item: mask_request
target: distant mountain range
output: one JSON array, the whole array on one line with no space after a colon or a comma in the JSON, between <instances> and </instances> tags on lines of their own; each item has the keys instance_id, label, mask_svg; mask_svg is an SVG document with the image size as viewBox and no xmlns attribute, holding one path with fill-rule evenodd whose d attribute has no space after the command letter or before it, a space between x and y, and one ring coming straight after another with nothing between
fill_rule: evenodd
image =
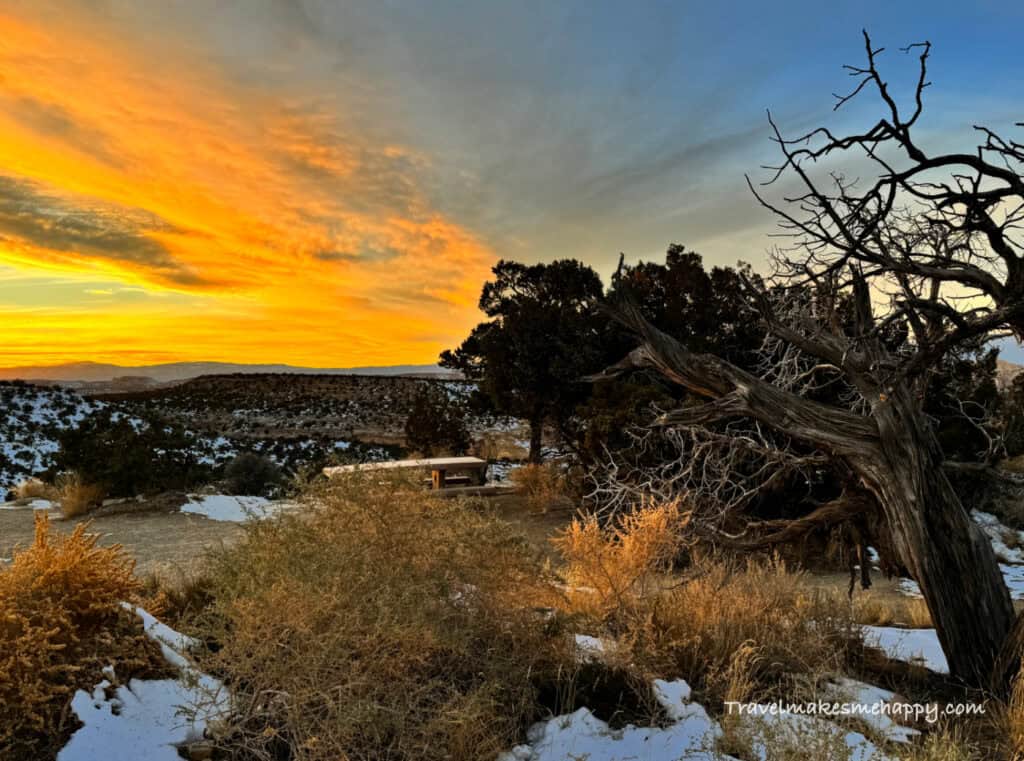
<instances>
[{"instance_id":1,"label":"distant mountain range","mask_svg":"<svg viewBox=\"0 0 1024 761\"><path fill-rule=\"evenodd\" d=\"M455 374L436 365L405 365L340 368L316 368L277 364L243 364L219 362L184 362L137 366L133 366L88 362L75 362L48 366L25 366L0 368L0 380L46 381L52 383L104 383L119 379L149 379L158 383L177 382L204 375L240 373L253 374L277 373L382 375L387 376L405 375L454 376Z\"/></svg>"}]
</instances>

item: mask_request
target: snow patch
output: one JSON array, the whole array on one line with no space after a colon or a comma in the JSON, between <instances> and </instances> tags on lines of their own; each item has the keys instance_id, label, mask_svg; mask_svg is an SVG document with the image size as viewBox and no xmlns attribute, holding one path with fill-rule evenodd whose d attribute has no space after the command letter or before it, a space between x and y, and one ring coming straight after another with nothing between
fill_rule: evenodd
<instances>
[{"instance_id":1,"label":"snow patch","mask_svg":"<svg viewBox=\"0 0 1024 761\"><path fill-rule=\"evenodd\" d=\"M743 725L749 734L752 748L759 761L771 761L770 749L780 747L793 751L802 750L808 758L832 758L836 751L840 752L844 761L890 761L891 757L884 753L861 733L847 730L827 720L813 716L792 713L786 710L771 710L774 706L760 706L760 715L744 717Z\"/></svg>"},{"instance_id":2,"label":"snow patch","mask_svg":"<svg viewBox=\"0 0 1024 761\"><path fill-rule=\"evenodd\" d=\"M576 634L574 638L575 642L577 660L582 663L601 660L609 649L605 641L597 637L581 634Z\"/></svg>"},{"instance_id":3,"label":"snow patch","mask_svg":"<svg viewBox=\"0 0 1024 761\"><path fill-rule=\"evenodd\" d=\"M528 744L518 746L498 756L498 761L565 761L569 759L585 759L589 761L633 761L641 759L648 761L737 761L731 757L716 752L713 747L723 731L699 704L688 702L690 688L684 681L659 683L654 693L674 722L666 727L639 727L628 725L621 729L613 729L584 707L571 714L534 725L528 732Z\"/></svg>"},{"instance_id":4,"label":"snow patch","mask_svg":"<svg viewBox=\"0 0 1024 761\"><path fill-rule=\"evenodd\" d=\"M141 617L147 635L159 644L166 659L181 671L178 679L150 680L133 679L126 685L118 685L114 668L108 665L103 671L105 678L89 692L80 689L73 697L71 707L83 725L73 735L58 755L57 761L139 761L181 761L176 747L202 738L209 725L227 714L230 709L230 694L221 682L195 669L184 654L197 642L163 624L141 608L121 603Z\"/></svg>"},{"instance_id":5,"label":"snow patch","mask_svg":"<svg viewBox=\"0 0 1024 761\"><path fill-rule=\"evenodd\" d=\"M26 502L8 502L0 503L0 510L26 510L47 511L55 509L55 505L49 500L36 498Z\"/></svg>"},{"instance_id":6,"label":"snow patch","mask_svg":"<svg viewBox=\"0 0 1024 761\"><path fill-rule=\"evenodd\" d=\"M873 711L872 708L881 704L902 702L894 692L850 678L840 677L826 687L827 697L858 707L854 709L856 717L868 725L875 734L887 741L903 743L909 743L913 737L920 735L919 731L899 724L887 713Z\"/></svg>"},{"instance_id":7,"label":"snow patch","mask_svg":"<svg viewBox=\"0 0 1024 761\"><path fill-rule=\"evenodd\" d=\"M662 727L638 727L630 724L621 729L613 729L585 708L535 725L528 730L527 743L499 755L497 761L566 761L571 758L597 761L738 761L715 748L724 731L702 706L691 701L691 689L684 680L655 680L652 685L655 697L672 723ZM770 750L779 747L809 750L808 758L830 757L829 752L841 746L848 761L889 761L889 757L863 734L845 729L822 718L794 714L784 710L772 710L772 706L756 706L754 711L740 717L740 733L749 739L756 758L769 761ZM893 699L893 693L851 680L839 683L859 700ZM902 728L880 728L883 735L902 742ZM823 743L828 748L820 748L825 755L815 753Z\"/></svg>"},{"instance_id":8,"label":"snow patch","mask_svg":"<svg viewBox=\"0 0 1024 761\"><path fill-rule=\"evenodd\" d=\"M894 627L872 626L863 626L866 645L879 647L889 658L918 664L938 673L949 673L949 666L939 641L936 630L931 628L921 629L903 629Z\"/></svg>"},{"instance_id":9,"label":"snow patch","mask_svg":"<svg viewBox=\"0 0 1024 761\"><path fill-rule=\"evenodd\" d=\"M216 521L233 522L243 522L253 519L257 520L269 517L277 512L280 508L280 504L272 502L262 497L249 496L209 495L203 496L189 495L189 501L180 508L181 512L203 516Z\"/></svg>"}]
</instances>

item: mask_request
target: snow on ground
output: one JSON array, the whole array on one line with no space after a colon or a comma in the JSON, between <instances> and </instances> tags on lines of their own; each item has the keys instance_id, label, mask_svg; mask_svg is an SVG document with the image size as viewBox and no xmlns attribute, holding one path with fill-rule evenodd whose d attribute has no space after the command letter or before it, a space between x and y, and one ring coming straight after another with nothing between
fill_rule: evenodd
<instances>
[{"instance_id":1,"label":"snow on ground","mask_svg":"<svg viewBox=\"0 0 1024 761\"><path fill-rule=\"evenodd\" d=\"M488 480L491 482L501 482L508 481L512 472L521 467L521 464L508 460L500 460L489 463L488 468Z\"/></svg>"},{"instance_id":2,"label":"snow on ground","mask_svg":"<svg viewBox=\"0 0 1024 761\"><path fill-rule=\"evenodd\" d=\"M48 511L57 508L50 500L36 498L25 502L18 501L16 502L0 502L0 510L43 510Z\"/></svg>"},{"instance_id":3,"label":"snow on ground","mask_svg":"<svg viewBox=\"0 0 1024 761\"><path fill-rule=\"evenodd\" d=\"M189 668L189 664L184 654L199 645L198 641L191 637L181 634L161 622L142 608L122 602L122 607L135 613L142 621L144 631L148 637L159 645L165 659L171 664L183 669Z\"/></svg>"},{"instance_id":4,"label":"snow on ground","mask_svg":"<svg viewBox=\"0 0 1024 761\"><path fill-rule=\"evenodd\" d=\"M227 713L230 708L230 694L221 682L193 668L185 654L194 641L159 622L145 611L125 604L142 618L146 633L160 644L165 658L181 671L178 679L150 680L131 679L127 685L118 684L114 666L104 669L105 678L90 692L79 690L72 699L71 707L83 725L73 735L58 755L57 761L140 761L181 761L177 746L201 739L208 725Z\"/></svg>"},{"instance_id":5,"label":"snow on ground","mask_svg":"<svg viewBox=\"0 0 1024 761\"><path fill-rule=\"evenodd\" d=\"M703 707L691 700L691 689L685 680L668 681L657 679L652 684L654 696L671 722L667 726L641 727L630 725L614 730L586 708L536 724L528 731L527 742L499 755L497 761L564 761L569 758L601 761L737 761L715 748L723 733L721 726L709 716ZM815 757L831 757L833 751L841 748L847 761L888 761L889 757L862 733L848 730L823 718L793 713L778 706L751 704L738 718L739 731L759 760L769 761L771 750L780 748L807 749ZM870 711L874 705L896 699L895 693L849 679L841 679L833 683L830 699L864 706L863 714L857 714L884 739L905 743L918 732L900 726L887 715ZM577 648L603 652L606 644L597 638L576 635Z\"/></svg>"},{"instance_id":6,"label":"snow on ground","mask_svg":"<svg viewBox=\"0 0 1024 761\"><path fill-rule=\"evenodd\" d=\"M205 516L211 520L230 522L244 522L251 519L262 519L273 515L282 508L282 503L272 502L263 497L249 496L214 495L189 495L189 501L180 508L181 512Z\"/></svg>"},{"instance_id":7,"label":"snow on ground","mask_svg":"<svg viewBox=\"0 0 1024 761\"><path fill-rule=\"evenodd\" d=\"M42 472L52 464L52 457L59 449L58 438L63 431L76 427L89 415L106 406L104 403L86 400L71 390L59 387L43 387L17 382L0 382L0 484L9 488L22 479Z\"/></svg>"},{"instance_id":8,"label":"snow on ground","mask_svg":"<svg viewBox=\"0 0 1024 761\"><path fill-rule=\"evenodd\" d=\"M777 756L770 753L771 749L782 748L786 758L791 752L800 751L804 758L841 758L845 761L891 761L891 757L883 752L865 736L859 732L847 730L825 719L810 715L798 714L770 705L758 705L756 717L744 718L743 726L750 739L752 748L759 761L770 761Z\"/></svg>"},{"instance_id":9,"label":"snow on ground","mask_svg":"<svg viewBox=\"0 0 1024 761\"><path fill-rule=\"evenodd\" d=\"M863 626L865 643L877 647L893 659L916 663L938 673L949 673L949 668L935 629L903 629L894 627L874 626Z\"/></svg>"},{"instance_id":10,"label":"snow on ground","mask_svg":"<svg viewBox=\"0 0 1024 761\"><path fill-rule=\"evenodd\" d=\"M857 717L867 724L879 737L892 742L907 743L920 734L918 730L903 726L896 722L890 714L871 709L875 706L904 702L894 692L850 678L840 677L826 686L826 697L830 699L840 701L856 707Z\"/></svg>"},{"instance_id":11,"label":"snow on ground","mask_svg":"<svg viewBox=\"0 0 1024 761\"><path fill-rule=\"evenodd\" d=\"M675 761L679 759L690 761L736 761L731 757L716 753L713 746L723 731L699 704L689 702L689 687L684 681L657 683L655 695L673 722L665 727L638 727L631 725L614 730L584 707L569 715L557 717L530 727L527 744L518 746L498 757L498 761L565 761L569 759L585 759L589 761Z\"/></svg>"},{"instance_id":12,"label":"snow on ground","mask_svg":"<svg viewBox=\"0 0 1024 761\"><path fill-rule=\"evenodd\" d=\"M579 662L587 662L601 659L609 649L605 641L597 637L581 634L575 634L576 657Z\"/></svg>"},{"instance_id":13,"label":"snow on ground","mask_svg":"<svg viewBox=\"0 0 1024 761\"><path fill-rule=\"evenodd\" d=\"M1021 545L1024 545L1024 533L1006 526L994 515L981 511L973 511L972 516L976 524L978 524L990 539L994 551L997 557L1001 562L1014 565L1024 564L1024 553L1021 549ZM1007 545L1008 540L1013 546Z\"/></svg>"}]
</instances>

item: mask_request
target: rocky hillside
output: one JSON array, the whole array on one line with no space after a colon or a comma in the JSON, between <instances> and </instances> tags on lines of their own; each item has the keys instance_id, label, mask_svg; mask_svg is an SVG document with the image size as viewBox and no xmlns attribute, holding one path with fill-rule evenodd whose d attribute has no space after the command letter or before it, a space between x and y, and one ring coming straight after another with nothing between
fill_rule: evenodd
<instances>
[{"instance_id":1,"label":"rocky hillside","mask_svg":"<svg viewBox=\"0 0 1024 761\"><path fill-rule=\"evenodd\" d=\"M89 415L106 406L103 402L85 399L70 389L55 387L40 387L16 381L12 382L0 382L0 484L11 485L20 479L46 470L52 463L53 454L58 450L58 439L62 431L75 427Z\"/></svg>"},{"instance_id":2,"label":"rocky hillside","mask_svg":"<svg viewBox=\"0 0 1024 761\"><path fill-rule=\"evenodd\" d=\"M244 450L268 456L292 473L306 466L316 468L328 462L362 462L398 456L404 443L404 426L418 391L429 383L463 406L474 388L469 383L428 378L337 375L300 375L279 373L263 375L241 374L206 376L178 384L136 388L130 392L87 394L65 387L0 381L0 487L9 488L28 476L39 475L53 467L61 433L96 415L128 416L138 428L162 421L179 425L188 439L187 449L199 464L217 470ZM476 433L494 435L506 442L501 451L516 450L523 435L517 421L475 417L469 422Z\"/></svg>"},{"instance_id":3,"label":"rocky hillside","mask_svg":"<svg viewBox=\"0 0 1024 761\"><path fill-rule=\"evenodd\" d=\"M405 424L417 392L426 385L435 384L455 401L463 402L472 391L472 383L420 378L352 375L307 375L275 373L261 375L239 374L205 376L174 385L128 393L98 394L93 398L129 405L136 409L154 411L180 419L198 431L242 440L253 439L307 437L313 439L358 440L401 444ZM496 421L478 419L476 427L486 427Z\"/></svg>"}]
</instances>

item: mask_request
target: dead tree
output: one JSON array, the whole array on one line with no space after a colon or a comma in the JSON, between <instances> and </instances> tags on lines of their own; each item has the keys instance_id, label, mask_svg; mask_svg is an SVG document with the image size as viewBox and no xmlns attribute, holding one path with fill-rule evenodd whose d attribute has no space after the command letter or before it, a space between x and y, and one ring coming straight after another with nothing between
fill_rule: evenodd
<instances>
[{"instance_id":1,"label":"dead tree","mask_svg":"<svg viewBox=\"0 0 1024 761\"><path fill-rule=\"evenodd\" d=\"M992 549L980 529L974 525L945 474L944 456L922 404L925 381L949 353L970 342L1006 334L1024 336L1024 247L1017 228L1024 216L1024 145L979 126L980 144L968 153L932 153L918 142L913 131L922 113L930 43L904 48L919 61L911 107L903 110L876 66L880 52L865 34L866 65L845 67L856 82L850 94L837 97L836 108L870 91L879 96L885 115L866 132L839 136L823 127L791 140L768 117L782 160L762 186L749 185L760 203L777 215L789 243L777 252L771 288L825 294L812 312L784 313L767 290L751 282L747 292L773 338L840 376L856 397L841 405L820 403L778 378L761 378L712 355L694 353L647 322L636 308L624 304L617 315L643 340L639 347L605 374L612 375L634 368L650 368L708 401L669 412L660 423L677 426L705 425L743 417L814 448L843 464L882 508L895 553L920 585L954 676L973 686L1005 685L1005 674L993 671L1014 624L1013 608ZM843 162L871 168L870 182L851 181L835 166ZM827 304L830 293L847 304L846 318ZM798 189L777 201L768 192L787 184ZM905 341L887 340L901 330Z\"/></svg>"}]
</instances>

